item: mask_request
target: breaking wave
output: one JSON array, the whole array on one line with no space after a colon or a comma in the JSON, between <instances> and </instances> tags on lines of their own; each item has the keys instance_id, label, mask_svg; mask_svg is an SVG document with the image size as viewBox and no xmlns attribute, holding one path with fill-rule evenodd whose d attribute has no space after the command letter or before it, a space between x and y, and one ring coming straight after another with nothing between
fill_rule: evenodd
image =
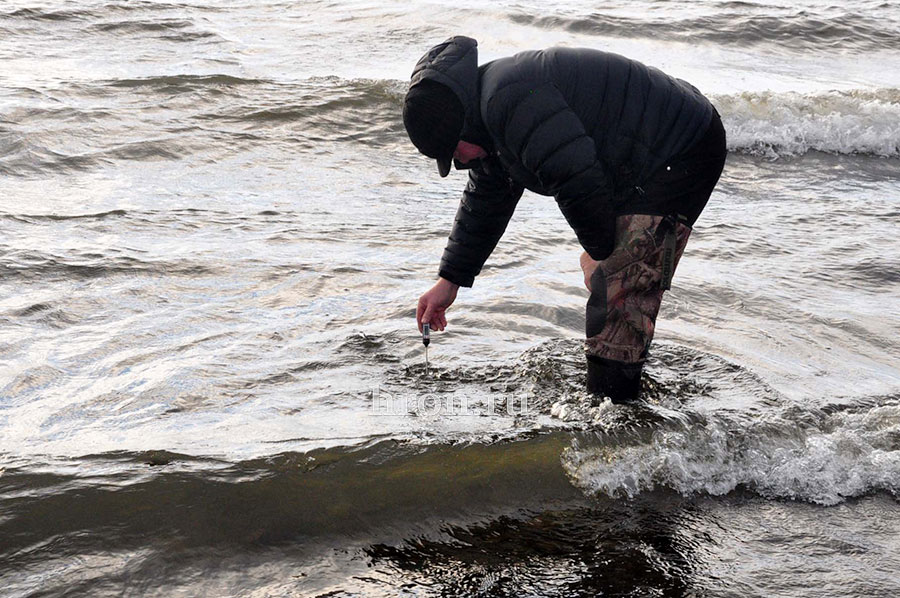
<instances>
[{"instance_id":1,"label":"breaking wave","mask_svg":"<svg viewBox=\"0 0 900 598\"><path fill-rule=\"evenodd\" d=\"M900 495L900 397L887 397L851 405L820 409L791 406L778 412L750 418L748 414L650 408L653 418L609 406L598 415L593 433L576 440L563 454L563 463L574 483L586 491L616 497L630 497L662 487L687 495L698 493L725 495L743 486L765 497L806 501L830 506L851 498L880 490Z\"/></svg>"},{"instance_id":2,"label":"breaking wave","mask_svg":"<svg viewBox=\"0 0 900 598\"><path fill-rule=\"evenodd\" d=\"M526 437L544 424L571 432L572 444L560 453L563 467L576 487L592 495L600 494L615 499L663 489L687 496L700 493L721 496L744 488L767 498L788 499L827 505L882 490L900 496L900 396L869 397L845 404L800 405L788 400L748 369L713 354L670 343L659 343L654 349L642 382L645 403L634 406L617 406L584 393L582 343L571 338L545 342L521 354L514 367L437 370L428 390L437 395L466 385L470 396L479 388L489 395L525 397L533 418L517 416L518 425L510 431ZM394 367L384 385L394 391L415 384L422 371L407 367ZM451 381L450 388L441 388L444 381Z\"/></svg>"},{"instance_id":3,"label":"breaking wave","mask_svg":"<svg viewBox=\"0 0 900 598\"><path fill-rule=\"evenodd\" d=\"M32 89L14 90L22 103L11 107L0 124L0 171L9 174L37 174L54 170L68 172L101 168L120 161L178 161L199 152L231 155L238 148L277 144L314 150L323 143L352 143L375 147L408 147L408 141L402 125L401 106L407 83L401 80L316 77L287 83L214 74L201 76L173 75L70 84L54 93L53 103L34 104ZM774 158L820 152L894 158L900 156L900 88L809 93L744 92L711 97L722 116L731 152ZM143 112L141 119L123 128L116 104L126 109L133 100L135 87L154 105L191 94L191 105ZM75 106L95 103L100 97L107 104L102 111ZM71 139L78 139L81 146L72 146Z\"/></svg>"},{"instance_id":4,"label":"breaking wave","mask_svg":"<svg viewBox=\"0 0 900 598\"><path fill-rule=\"evenodd\" d=\"M715 96L712 100L722 115L727 133L729 150L769 157L800 155L812 151L840 154L865 154L883 157L900 157L900 89L868 90L831 91L813 94L761 92L749 92Z\"/></svg>"}]
</instances>

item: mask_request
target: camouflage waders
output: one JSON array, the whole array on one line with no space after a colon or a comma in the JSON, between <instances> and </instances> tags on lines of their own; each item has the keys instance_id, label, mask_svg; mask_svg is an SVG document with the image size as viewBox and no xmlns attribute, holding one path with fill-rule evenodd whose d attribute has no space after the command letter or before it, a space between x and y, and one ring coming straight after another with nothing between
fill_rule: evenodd
<instances>
[{"instance_id":1,"label":"camouflage waders","mask_svg":"<svg viewBox=\"0 0 900 598\"><path fill-rule=\"evenodd\" d=\"M586 308L586 352L588 356L588 390L609 395L616 402L637 397L640 385L640 373L654 334L656 320L664 291L669 288L674 271L687 243L691 228L674 216L630 214L617 217L615 246L608 258L600 262L590 279L592 292Z\"/></svg>"}]
</instances>

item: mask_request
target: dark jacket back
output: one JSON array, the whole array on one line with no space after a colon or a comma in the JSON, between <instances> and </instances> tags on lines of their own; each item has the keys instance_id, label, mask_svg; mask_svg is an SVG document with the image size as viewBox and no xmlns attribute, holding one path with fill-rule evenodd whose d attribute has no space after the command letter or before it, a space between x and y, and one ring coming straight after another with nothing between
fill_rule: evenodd
<instances>
[{"instance_id":1,"label":"dark jacket back","mask_svg":"<svg viewBox=\"0 0 900 598\"><path fill-rule=\"evenodd\" d=\"M458 284L469 287L502 235L524 189L554 197L585 250L595 259L603 259L612 251L616 214L626 213L637 188L702 137L712 119L713 107L692 85L637 62L615 54L589 49L556 48L524 52L477 67L476 41L459 35L433 48L416 64L410 86L429 78L452 88L466 108L466 122L461 139L483 146L491 155L470 171L470 175L442 261L440 275Z\"/></svg>"}]
</instances>

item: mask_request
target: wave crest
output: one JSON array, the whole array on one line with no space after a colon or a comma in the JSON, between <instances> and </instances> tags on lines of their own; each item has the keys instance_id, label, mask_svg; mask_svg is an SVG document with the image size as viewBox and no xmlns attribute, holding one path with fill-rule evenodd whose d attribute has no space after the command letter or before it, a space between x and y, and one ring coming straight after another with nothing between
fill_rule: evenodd
<instances>
[{"instance_id":1,"label":"wave crest","mask_svg":"<svg viewBox=\"0 0 900 598\"><path fill-rule=\"evenodd\" d=\"M835 49L845 49L863 52L876 51L896 45L900 39L894 26L894 17L886 11L866 14L831 11L827 9L814 12L766 8L767 14L747 14L757 8L742 2L732 6L720 5L721 11L703 15L665 13L661 18L645 13L639 16L616 14L610 10L577 16L518 13L509 14L507 18L513 23L550 31L562 30L578 34L613 37L661 39L694 43L700 40L728 46L748 47L762 44L788 46L792 49L810 51L831 51Z\"/></svg>"},{"instance_id":2,"label":"wave crest","mask_svg":"<svg viewBox=\"0 0 900 598\"><path fill-rule=\"evenodd\" d=\"M728 137L729 150L770 157L800 155L812 151L840 154L866 154L884 157L900 157L900 89L871 90L831 91L813 94L762 92L746 92L735 94L714 96L712 100L722 115Z\"/></svg>"},{"instance_id":3,"label":"wave crest","mask_svg":"<svg viewBox=\"0 0 900 598\"><path fill-rule=\"evenodd\" d=\"M720 412L708 414L693 412L668 415L657 409L653 425L625 427L628 432L615 431L621 422L595 430L595 436L576 441L563 453L563 463L574 483L585 491L617 497L630 497L659 488L668 488L685 495L700 493L723 496L739 487L746 487L766 497L799 500L826 505L837 504L849 498L881 490L900 495L900 396L848 407L818 410L790 407L775 415L750 419L745 416Z\"/></svg>"}]
</instances>

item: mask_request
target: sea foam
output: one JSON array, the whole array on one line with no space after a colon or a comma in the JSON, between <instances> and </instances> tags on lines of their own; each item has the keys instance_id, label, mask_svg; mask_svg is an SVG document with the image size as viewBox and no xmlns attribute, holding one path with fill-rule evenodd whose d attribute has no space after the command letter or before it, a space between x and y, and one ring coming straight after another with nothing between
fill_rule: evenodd
<instances>
[{"instance_id":1,"label":"sea foam","mask_svg":"<svg viewBox=\"0 0 900 598\"><path fill-rule=\"evenodd\" d=\"M810 151L817 151L838 154L867 154L884 157L900 157L900 89L881 89L875 90L831 91L812 94L761 92L747 92L715 96L711 98L721 114L727 133L729 150L770 157L801 155Z\"/></svg>"},{"instance_id":2,"label":"sea foam","mask_svg":"<svg viewBox=\"0 0 900 598\"><path fill-rule=\"evenodd\" d=\"M900 402L896 397L855 407L828 410L808 409L792 406L780 412L751 419L746 414L683 412L676 417L665 417L666 423L638 433L618 433L601 424L596 436L589 435L573 444L563 455L563 463L573 482L586 491L615 497L632 496L659 488L672 489L684 495L700 493L723 495L743 486L765 497L791 499L830 505L874 491L888 491L895 495L900 494ZM608 410L601 416L608 421L612 413Z\"/></svg>"}]
</instances>

